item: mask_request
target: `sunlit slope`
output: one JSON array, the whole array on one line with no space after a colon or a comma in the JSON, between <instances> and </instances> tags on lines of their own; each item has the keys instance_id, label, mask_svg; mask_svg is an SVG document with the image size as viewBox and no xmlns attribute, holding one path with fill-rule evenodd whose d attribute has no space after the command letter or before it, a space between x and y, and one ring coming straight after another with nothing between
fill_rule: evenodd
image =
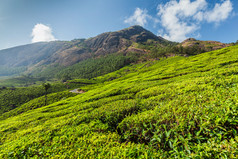
<instances>
[{"instance_id":1,"label":"sunlit slope","mask_svg":"<svg viewBox=\"0 0 238 159\"><path fill-rule=\"evenodd\" d=\"M2 114L1 113L0 120L1 120L26 112L30 110L39 108L40 107L45 106L45 96L40 96L42 97L39 97L29 101L14 109L9 111ZM47 105L54 103L58 101L63 100L70 97L76 96L77 94L72 93L67 90L68 91L64 91L55 93L48 93L47 98Z\"/></svg>"},{"instance_id":2,"label":"sunlit slope","mask_svg":"<svg viewBox=\"0 0 238 159\"><path fill-rule=\"evenodd\" d=\"M26 112L17 116L0 121L0 158L44 157L49 158L137 158L176 158L183 158L187 157L194 158L238 158L237 148L238 118L237 114L238 102L238 46L234 46L190 57L175 57L147 63L131 66L98 78L99 83L94 85L82 87L87 92L50 105Z\"/></svg>"}]
</instances>

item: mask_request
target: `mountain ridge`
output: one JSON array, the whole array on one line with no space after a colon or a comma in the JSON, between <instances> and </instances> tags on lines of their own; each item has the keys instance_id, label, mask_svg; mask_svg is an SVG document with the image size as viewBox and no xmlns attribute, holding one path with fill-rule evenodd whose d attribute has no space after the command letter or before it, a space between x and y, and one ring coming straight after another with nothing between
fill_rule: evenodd
<instances>
[{"instance_id":1,"label":"mountain ridge","mask_svg":"<svg viewBox=\"0 0 238 159\"><path fill-rule=\"evenodd\" d=\"M210 42L209 45L213 44L214 47L206 49L204 46L203 41L194 41L195 44L191 44L192 40L186 40L180 44L173 42L167 40L161 37L156 35L140 26L137 25L117 31L111 32L107 32L103 33L91 38L87 39L77 39L70 41L61 41L43 42L24 45L2 50L0 49L0 76L7 73L1 73L5 68L18 68L25 67L25 69L18 69L22 71L16 74L27 73L31 74L31 72L37 69L39 71L49 66L59 65L63 67L71 66L85 60L103 57L112 54L121 53L125 56L127 56L131 53L136 53L138 57L143 56L151 52L151 48L163 48L169 46L181 45L187 47L194 46L203 48L204 47L206 51L210 51L213 49L217 49L217 45L220 48L229 46L221 43L214 43Z\"/></svg>"}]
</instances>

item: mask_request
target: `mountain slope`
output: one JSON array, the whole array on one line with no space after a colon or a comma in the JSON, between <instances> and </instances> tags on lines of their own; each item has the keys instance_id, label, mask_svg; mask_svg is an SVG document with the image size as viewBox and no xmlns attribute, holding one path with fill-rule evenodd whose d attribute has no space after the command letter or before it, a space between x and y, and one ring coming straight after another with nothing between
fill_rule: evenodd
<instances>
[{"instance_id":1,"label":"mountain slope","mask_svg":"<svg viewBox=\"0 0 238 159\"><path fill-rule=\"evenodd\" d=\"M104 33L92 38L86 39L78 39L70 41L57 41L46 43L36 43L12 48L3 50L0 50L0 76L14 76L22 74L37 75L41 74L42 75L51 74L52 77L57 77L56 73L63 69L86 60L104 58L112 54L116 56L119 54L125 56L131 56L132 52L136 56L138 61L145 61L149 59L155 59L176 54L182 54L186 55L190 52L197 52L195 54L228 46L229 45L210 41L199 41L191 38L181 43L182 46L196 48L194 49L184 49L178 48L170 49L177 44L157 36L140 26L133 26L128 28L113 32ZM116 68L121 68L121 66L116 66ZM99 70L100 73L105 71ZM129 63L126 62L124 66ZM48 76L43 76L48 78Z\"/></svg>"},{"instance_id":2,"label":"mountain slope","mask_svg":"<svg viewBox=\"0 0 238 159\"><path fill-rule=\"evenodd\" d=\"M12 67L23 66L27 66L36 64L42 60L49 57L55 52L64 48L65 46L64 47L65 42L56 41L58 42L41 43L27 44L29 45L20 46L8 49L1 50L0 53L1 57L0 62L0 66Z\"/></svg>"},{"instance_id":3,"label":"mountain slope","mask_svg":"<svg viewBox=\"0 0 238 159\"><path fill-rule=\"evenodd\" d=\"M205 41L197 40L193 38L189 38L185 40L181 43L181 46L186 47L198 47L204 50L205 51L210 51L220 49L226 47L231 46L230 44L226 44L216 41Z\"/></svg>"},{"instance_id":4,"label":"mountain slope","mask_svg":"<svg viewBox=\"0 0 238 159\"><path fill-rule=\"evenodd\" d=\"M0 76L13 75L19 74L24 72L30 74L37 71L40 72L46 68L58 65L64 67L70 66L85 60L89 59L93 59L102 57L107 56L114 53L122 53L125 55L128 53L133 52L143 54L147 53L147 50L140 49L133 46L133 44L138 43L145 43L149 40L154 41L162 46L166 45L168 43L172 43L160 37L158 37L149 31L139 26L134 26L118 31L104 33L92 38L86 39L78 39L70 41L58 41L46 43L37 43L21 46L3 50L0 51Z\"/></svg>"},{"instance_id":5,"label":"mountain slope","mask_svg":"<svg viewBox=\"0 0 238 159\"><path fill-rule=\"evenodd\" d=\"M101 34L94 38L86 40L85 42L86 46L87 46L92 49L93 52L95 52L95 54L101 54L109 52L110 53L114 53L119 51L123 51L127 49L133 42L137 43L141 43L146 42L150 39L151 40L157 41L161 43L165 42L166 40L160 37L158 37L149 31L145 29L140 26L134 26L115 32L110 32Z\"/></svg>"},{"instance_id":6,"label":"mountain slope","mask_svg":"<svg viewBox=\"0 0 238 159\"><path fill-rule=\"evenodd\" d=\"M0 62L0 76L3 76L18 75L28 70L32 67L36 67L46 59L51 58L52 55L56 52L60 52L64 50L72 47L76 45L82 41L83 40L78 40L71 43L62 41L48 42L44 42L25 45L7 49L1 50L0 51L0 57L1 55Z\"/></svg>"},{"instance_id":7,"label":"mountain slope","mask_svg":"<svg viewBox=\"0 0 238 159\"><path fill-rule=\"evenodd\" d=\"M63 65L71 65L76 63L82 60L92 57L92 53L98 56L108 54L115 53L119 51L124 51L127 47L131 46L132 42L145 42L149 39L162 42L166 40L156 36L152 33L139 26L134 26L129 28L114 32L104 33L95 37L86 40L80 39L67 42L68 41L58 41L46 43L37 43L25 45L3 50L0 51L1 58L0 61L0 66L29 66L37 64L39 65L46 64L59 63Z\"/></svg>"},{"instance_id":8,"label":"mountain slope","mask_svg":"<svg viewBox=\"0 0 238 159\"><path fill-rule=\"evenodd\" d=\"M22 158L26 157L53 158L155 158L237 158L237 133L238 117L237 113L238 93L238 45L219 50L188 57L174 57L157 61L144 63L126 67L112 73L97 78L98 83L94 85L81 87L86 93L33 110L28 110L22 114L0 121L0 158Z\"/></svg>"},{"instance_id":9,"label":"mountain slope","mask_svg":"<svg viewBox=\"0 0 238 159\"><path fill-rule=\"evenodd\" d=\"M41 65L44 64L55 63L60 64L65 66L69 66L77 63L83 60L89 59L92 58L96 58L107 55L119 52L125 53L128 52L129 48L131 47L133 43L140 43L147 42L148 39L155 41L162 44L168 43L170 42L160 37L155 36L154 34L147 30L139 26L133 26L119 31L111 32L104 33L92 38L90 38L78 44L63 51L57 52L51 56L52 57L45 60L40 63ZM134 49L135 52L141 52L141 50L139 49Z\"/></svg>"}]
</instances>

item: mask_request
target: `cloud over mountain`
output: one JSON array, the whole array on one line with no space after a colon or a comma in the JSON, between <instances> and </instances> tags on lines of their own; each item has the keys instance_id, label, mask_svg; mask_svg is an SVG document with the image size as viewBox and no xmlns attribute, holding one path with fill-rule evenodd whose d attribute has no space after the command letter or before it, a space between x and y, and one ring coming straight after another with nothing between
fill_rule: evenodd
<instances>
[{"instance_id":1,"label":"cloud over mountain","mask_svg":"<svg viewBox=\"0 0 238 159\"><path fill-rule=\"evenodd\" d=\"M208 7L208 2L205 0L196 0L191 2L190 0L182 0L178 1L174 0L172 0L164 4L162 4L158 6L158 16L159 16L161 20L161 24L164 29L161 31L160 29L161 36L169 40L176 41L182 41L187 38L188 38L187 35L191 34L197 31L201 26L201 22L215 23L216 25L225 20L228 18L233 9L232 4L229 0L222 1L221 3L216 3L213 9L209 8Z\"/></svg>"},{"instance_id":2,"label":"cloud over mountain","mask_svg":"<svg viewBox=\"0 0 238 159\"><path fill-rule=\"evenodd\" d=\"M157 8L157 16L153 16L149 14L147 10L145 9L136 8L132 16L124 20L124 23L127 23L131 25L139 25L144 26L147 24L154 24L154 28L159 27L157 26L155 27L159 22L160 25L158 30L158 34L168 40L180 42L186 39L190 36L200 35L198 31L202 26L203 23L212 23L217 26L223 21L227 19L231 14L233 10L233 5L230 0L223 0L219 3L212 3L206 0L171 0L166 3L158 5Z\"/></svg>"},{"instance_id":3,"label":"cloud over mountain","mask_svg":"<svg viewBox=\"0 0 238 159\"><path fill-rule=\"evenodd\" d=\"M148 14L146 9L144 9L136 8L136 9L133 15L128 18L125 19L124 22L129 24L132 25L136 25L145 26L143 25L147 24L148 20L153 18Z\"/></svg>"},{"instance_id":4,"label":"cloud over mountain","mask_svg":"<svg viewBox=\"0 0 238 159\"><path fill-rule=\"evenodd\" d=\"M230 1L231 0L227 0L225 1L221 4L216 4L214 8L212 9L214 10L209 11L204 14L204 20L205 18L207 22L215 22L217 23L222 21L228 18L230 14L233 9L232 4Z\"/></svg>"},{"instance_id":5,"label":"cloud over mountain","mask_svg":"<svg viewBox=\"0 0 238 159\"><path fill-rule=\"evenodd\" d=\"M32 43L37 42L41 42L45 41L47 42L56 40L57 39L53 36L52 31L52 29L50 27L40 23L41 24L36 24L33 29L32 32L31 37L32 35Z\"/></svg>"}]
</instances>

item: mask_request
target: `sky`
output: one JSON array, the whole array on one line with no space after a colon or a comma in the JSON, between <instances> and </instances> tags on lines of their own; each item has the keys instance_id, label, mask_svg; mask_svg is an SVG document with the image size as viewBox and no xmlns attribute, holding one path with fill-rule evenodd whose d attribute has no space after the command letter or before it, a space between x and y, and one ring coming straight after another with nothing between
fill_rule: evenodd
<instances>
[{"instance_id":1,"label":"sky","mask_svg":"<svg viewBox=\"0 0 238 159\"><path fill-rule=\"evenodd\" d=\"M190 37L202 40L213 40L228 43L238 41L238 0L0 0L0 49L10 48L15 46L44 41L65 40L69 40L93 37L104 32L115 31L120 30L135 25L140 25L157 35L169 40L180 42Z\"/></svg>"}]
</instances>

